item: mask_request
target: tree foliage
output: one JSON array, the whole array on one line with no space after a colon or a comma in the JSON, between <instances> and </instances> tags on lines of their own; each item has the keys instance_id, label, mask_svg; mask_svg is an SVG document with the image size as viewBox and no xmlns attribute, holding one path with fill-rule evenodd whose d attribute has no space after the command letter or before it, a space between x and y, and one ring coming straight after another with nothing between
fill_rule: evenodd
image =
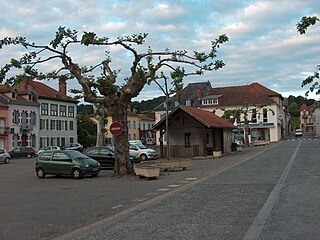
<instances>
[{"instance_id":1,"label":"tree foliage","mask_svg":"<svg viewBox=\"0 0 320 240\"><path fill-rule=\"evenodd\" d=\"M320 94L319 76L320 72L320 66L319 64L316 68L316 70L313 75L309 76L302 82L301 87L303 87L307 85L311 85L309 89L310 90L306 92L306 95L307 97L309 92L314 92L314 90L316 94ZM298 31L301 35L306 33L306 30L311 26L316 24L319 20L320 19L316 16L310 17L304 16L297 25L297 29Z\"/></svg>"},{"instance_id":2,"label":"tree foliage","mask_svg":"<svg viewBox=\"0 0 320 240\"><path fill-rule=\"evenodd\" d=\"M84 146L84 148L95 146L96 140L96 132L97 124L90 120L87 115L78 115L77 118L77 124L78 138L78 142Z\"/></svg>"},{"instance_id":3,"label":"tree foliage","mask_svg":"<svg viewBox=\"0 0 320 240\"><path fill-rule=\"evenodd\" d=\"M132 98L138 96L145 84L149 84L154 81L163 79L166 75L164 73L170 74L177 85L185 77L191 75L202 75L206 71L218 70L225 65L223 61L216 59L219 47L229 39L225 34L212 41L207 52L180 50L173 50L155 51L150 47L140 52L136 48L144 44L148 35L147 33L140 33L127 36L120 36L114 39L104 36L99 36L93 32L84 32L80 34L75 30L59 26L54 38L49 44L39 45L29 41L24 37L6 37L0 40L0 49L10 45L21 45L26 49L26 53L18 59L13 59L0 69L0 80L9 85L22 80L25 76L40 79L76 79L83 89L73 91L82 96L86 102L104 105L107 112L111 115L113 120L121 123L123 130L121 134L115 138L115 155L116 161L115 174L121 175L132 172L132 167L129 158L129 150L127 120L127 113ZM82 66L71 55L72 51L68 51L75 46L78 52L89 46L102 49L105 55L94 64L90 66ZM110 53L116 46L122 48L132 59L130 66L123 66L130 73L121 81L117 83L120 69L112 69L112 59ZM56 69L46 72L40 72L38 66L45 63L50 63L56 60L60 60L60 66ZM8 73L15 69L21 71L13 76Z\"/></svg>"}]
</instances>

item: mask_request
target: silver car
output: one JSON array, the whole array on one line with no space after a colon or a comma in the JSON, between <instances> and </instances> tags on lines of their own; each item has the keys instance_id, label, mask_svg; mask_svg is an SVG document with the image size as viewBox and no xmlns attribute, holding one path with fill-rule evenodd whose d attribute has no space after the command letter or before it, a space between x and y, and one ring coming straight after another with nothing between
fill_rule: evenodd
<instances>
[{"instance_id":1,"label":"silver car","mask_svg":"<svg viewBox=\"0 0 320 240\"><path fill-rule=\"evenodd\" d=\"M5 164L9 164L11 159L11 158L8 152L4 149L0 149L0 162L4 162Z\"/></svg>"}]
</instances>

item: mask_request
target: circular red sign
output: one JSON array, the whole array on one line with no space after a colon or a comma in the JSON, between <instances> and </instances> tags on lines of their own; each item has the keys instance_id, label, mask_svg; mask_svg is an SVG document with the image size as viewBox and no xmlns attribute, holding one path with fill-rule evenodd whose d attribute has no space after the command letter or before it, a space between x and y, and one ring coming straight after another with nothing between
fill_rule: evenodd
<instances>
[{"instance_id":1,"label":"circular red sign","mask_svg":"<svg viewBox=\"0 0 320 240\"><path fill-rule=\"evenodd\" d=\"M113 122L110 126L110 130L111 134L116 135L116 136L121 134L122 130L122 126L121 123L117 122Z\"/></svg>"}]
</instances>

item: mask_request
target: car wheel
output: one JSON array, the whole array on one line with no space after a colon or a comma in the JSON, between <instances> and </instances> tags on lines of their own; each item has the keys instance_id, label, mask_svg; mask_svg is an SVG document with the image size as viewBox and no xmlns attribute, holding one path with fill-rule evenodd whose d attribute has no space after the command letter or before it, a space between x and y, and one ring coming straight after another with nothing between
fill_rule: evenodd
<instances>
[{"instance_id":1,"label":"car wheel","mask_svg":"<svg viewBox=\"0 0 320 240\"><path fill-rule=\"evenodd\" d=\"M10 162L10 158L6 157L8 158L5 158L4 162L5 164L9 164Z\"/></svg>"},{"instance_id":2,"label":"car wheel","mask_svg":"<svg viewBox=\"0 0 320 240\"><path fill-rule=\"evenodd\" d=\"M38 168L36 169L37 177L41 179L45 178L46 174L42 168Z\"/></svg>"},{"instance_id":3,"label":"car wheel","mask_svg":"<svg viewBox=\"0 0 320 240\"><path fill-rule=\"evenodd\" d=\"M143 154L140 156L141 161L143 161L147 160L147 155Z\"/></svg>"},{"instance_id":4,"label":"car wheel","mask_svg":"<svg viewBox=\"0 0 320 240\"><path fill-rule=\"evenodd\" d=\"M31 154L27 154L27 158L31 158L33 156Z\"/></svg>"},{"instance_id":5,"label":"car wheel","mask_svg":"<svg viewBox=\"0 0 320 240\"><path fill-rule=\"evenodd\" d=\"M82 178L82 174L80 169L76 168L72 171L72 176L76 179L81 179Z\"/></svg>"}]
</instances>

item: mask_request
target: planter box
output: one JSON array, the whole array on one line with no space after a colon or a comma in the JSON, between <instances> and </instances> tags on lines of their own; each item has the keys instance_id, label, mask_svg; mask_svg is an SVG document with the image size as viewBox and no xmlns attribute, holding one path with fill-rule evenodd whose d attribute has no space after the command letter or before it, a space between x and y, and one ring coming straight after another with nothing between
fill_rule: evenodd
<instances>
[{"instance_id":1,"label":"planter box","mask_svg":"<svg viewBox=\"0 0 320 240\"><path fill-rule=\"evenodd\" d=\"M214 150L213 153L213 157L216 158L220 158L222 155L222 151L218 151Z\"/></svg>"},{"instance_id":2,"label":"planter box","mask_svg":"<svg viewBox=\"0 0 320 240\"><path fill-rule=\"evenodd\" d=\"M175 160L171 161L163 161L159 162L160 169L164 169L162 170L167 171L169 169L173 169L182 168L182 170L184 170L191 167L191 160Z\"/></svg>"},{"instance_id":3,"label":"planter box","mask_svg":"<svg viewBox=\"0 0 320 240\"><path fill-rule=\"evenodd\" d=\"M241 146L237 146L237 151L239 152L243 151L243 147Z\"/></svg>"},{"instance_id":4,"label":"planter box","mask_svg":"<svg viewBox=\"0 0 320 240\"><path fill-rule=\"evenodd\" d=\"M136 175L148 178L151 178L158 177L160 173L160 167L154 164L146 165L148 164L136 164L132 167L134 167L134 171Z\"/></svg>"}]
</instances>

